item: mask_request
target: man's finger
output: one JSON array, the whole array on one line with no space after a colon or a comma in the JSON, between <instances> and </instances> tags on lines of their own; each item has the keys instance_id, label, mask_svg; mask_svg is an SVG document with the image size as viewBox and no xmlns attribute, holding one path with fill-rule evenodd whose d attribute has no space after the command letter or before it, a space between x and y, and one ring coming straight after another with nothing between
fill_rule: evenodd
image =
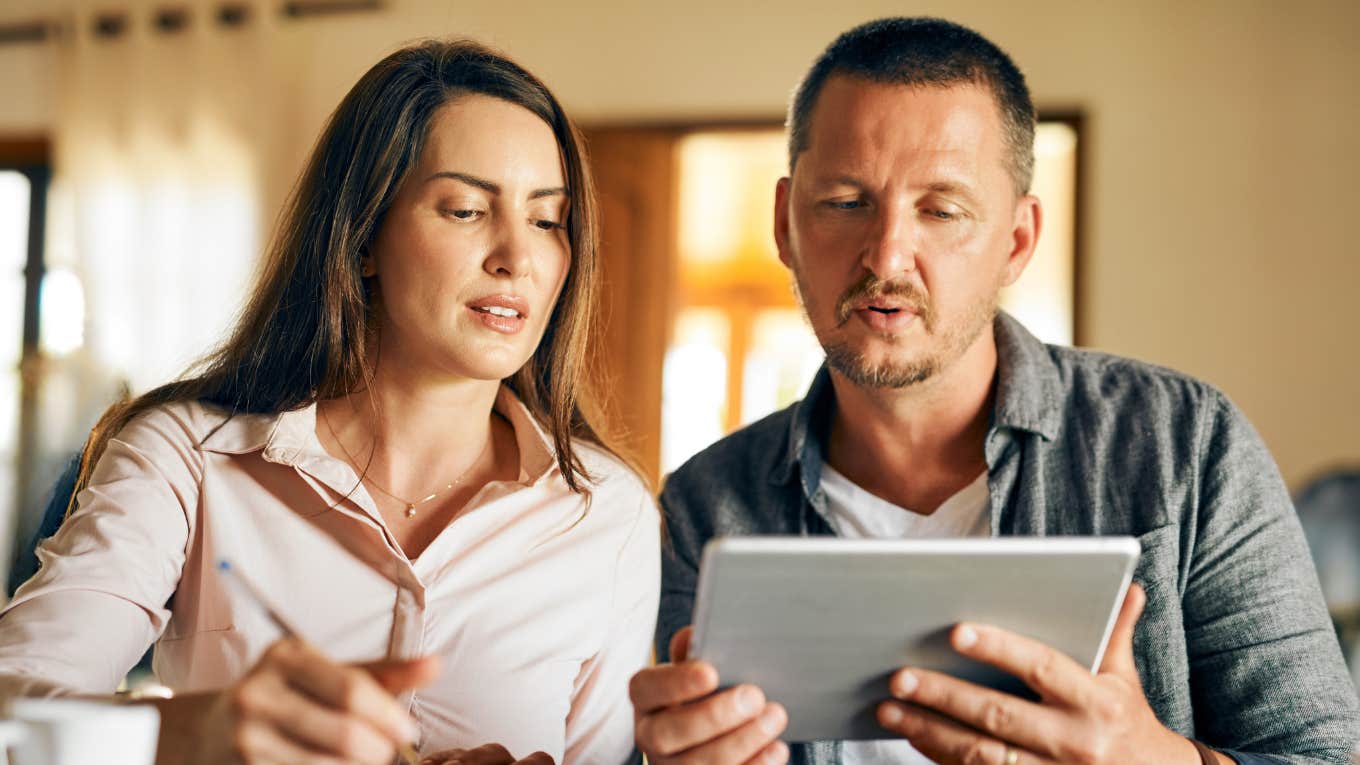
<instances>
[{"instance_id":1,"label":"man's finger","mask_svg":"<svg viewBox=\"0 0 1360 765\"><path fill-rule=\"evenodd\" d=\"M680 663L687 660L693 631L692 626L686 626L675 633L672 637L669 644L669 652L670 662L675 663Z\"/></svg>"},{"instance_id":2,"label":"man's finger","mask_svg":"<svg viewBox=\"0 0 1360 765\"><path fill-rule=\"evenodd\" d=\"M903 669L890 678L889 689L895 698L929 709L992 737L1038 751L1048 748L1053 741L1061 740L1064 733L1064 721L1058 712L1014 695L982 687L939 672L917 669Z\"/></svg>"},{"instance_id":3,"label":"man's finger","mask_svg":"<svg viewBox=\"0 0 1360 765\"><path fill-rule=\"evenodd\" d=\"M630 682L630 699L638 716L649 714L664 707L672 706L695 700L712 693L718 688L718 673L712 665L706 662L686 662L678 664L665 664L642 670L635 674Z\"/></svg>"},{"instance_id":4,"label":"man's finger","mask_svg":"<svg viewBox=\"0 0 1360 765\"><path fill-rule=\"evenodd\" d=\"M759 688L751 685L740 685L691 703L667 708L637 720L635 734L639 747L649 754L674 755L718 738L736 729L759 715L766 706L765 696Z\"/></svg>"},{"instance_id":5,"label":"man's finger","mask_svg":"<svg viewBox=\"0 0 1360 765\"><path fill-rule=\"evenodd\" d=\"M955 650L967 657L995 667L1018 678L1045 700L1057 700L1079 707L1085 703L1093 683L1092 673L1064 654L1039 641L997 627L962 622L951 631L950 639Z\"/></svg>"},{"instance_id":6,"label":"man's finger","mask_svg":"<svg viewBox=\"0 0 1360 765\"><path fill-rule=\"evenodd\" d=\"M1100 672L1117 674L1132 682L1137 687L1142 688L1133 655L1133 635L1146 603L1146 593L1138 583L1133 583L1129 587L1114 625L1100 667Z\"/></svg>"},{"instance_id":7,"label":"man's finger","mask_svg":"<svg viewBox=\"0 0 1360 765\"><path fill-rule=\"evenodd\" d=\"M680 753L674 760L669 757L648 755L648 761L657 765L667 765L673 762L698 763L743 763L768 750L788 724L787 713L781 705L770 702L755 718L717 738L709 740ZM780 747L775 747L774 755L780 753Z\"/></svg>"},{"instance_id":8,"label":"man's finger","mask_svg":"<svg viewBox=\"0 0 1360 765\"><path fill-rule=\"evenodd\" d=\"M886 729L904 737L919 751L933 762L944 763L994 763L1001 765L1007 762L1008 749L1005 743L928 710L894 701L880 703L877 709L877 721ZM1034 765L1045 761L1016 748L1018 759L1013 762L1025 765Z\"/></svg>"}]
</instances>

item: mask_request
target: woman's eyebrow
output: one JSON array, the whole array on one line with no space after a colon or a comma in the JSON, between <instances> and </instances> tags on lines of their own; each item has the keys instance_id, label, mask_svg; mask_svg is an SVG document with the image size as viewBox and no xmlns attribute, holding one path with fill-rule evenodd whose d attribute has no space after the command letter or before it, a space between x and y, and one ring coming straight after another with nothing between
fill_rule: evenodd
<instances>
[{"instance_id":1,"label":"woman's eyebrow","mask_svg":"<svg viewBox=\"0 0 1360 765\"><path fill-rule=\"evenodd\" d=\"M439 171L425 179L425 183L438 179L452 179L486 191L490 193L499 195L502 190L500 186L492 181L469 174L455 171ZM535 190L529 194L529 199L537 199L552 196L561 195L566 196L568 192L565 187L549 187Z\"/></svg>"}]
</instances>

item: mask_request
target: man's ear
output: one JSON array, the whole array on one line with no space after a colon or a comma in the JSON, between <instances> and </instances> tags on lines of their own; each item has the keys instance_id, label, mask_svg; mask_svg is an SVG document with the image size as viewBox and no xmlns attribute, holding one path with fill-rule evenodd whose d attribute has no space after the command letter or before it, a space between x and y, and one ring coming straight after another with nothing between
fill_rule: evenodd
<instances>
[{"instance_id":1,"label":"man's ear","mask_svg":"<svg viewBox=\"0 0 1360 765\"><path fill-rule=\"evenodd\" d=\"M1014 214L1011 241L1012 248L1008 257L1003 285L1009 286L1015 283L1024 271L1035 252L1042 225L1042 206L1037 196L1026 194L1017 201Z\"/></svg>"},{"instance_id":2,"label":"man's ear","mask_svg":"<svg viewBox=\"0 0 1360 765\"><path fill-rule=\"evenodd\" d=\"M781 261L786 267L791 267L788 244L789 238L789 208L791 193L791 177L781 177L776 185L774 204L773 231L778 254Z\"/></svg>"}]
</instances>

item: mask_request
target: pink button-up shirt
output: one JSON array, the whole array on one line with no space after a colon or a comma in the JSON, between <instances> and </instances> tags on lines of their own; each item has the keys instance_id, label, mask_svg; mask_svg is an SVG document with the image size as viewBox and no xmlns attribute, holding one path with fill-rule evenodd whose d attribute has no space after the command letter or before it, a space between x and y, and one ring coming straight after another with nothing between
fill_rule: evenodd
<instances>
[{"instance_id":1,"label":"pink button-up shirt","mask_svg":"<svg viewBox=\"0 0 1360 765\"><path fill-rule=\"evenodd\" d=\"M109 693L153 641L157 677L176 691L219 689L241 677L280 634L257 607L240 596L214 568L222 558L258 586L302 636L339 661L439 655L443 663L438 680L410 696L410 711L421 728L421 752L498 742L519 758L540 749L562 762L622 762L632 748L628 679L649 660L659 589L659 512L643 483L621 463L597 449L580 447L594 480L590 502L569 491L556 464L551 442L515 396L504 386L495 406L512 423L522 463L518 481L489 483L417 559L407 560L350 464L328 455L315 435L315 406L275 416L239 416L224 423L222 413L197 403L170 404L139 417L110 442L72 516L38 551L43 566L0 615L0 693Z\"/></svg>"}]
</instances>

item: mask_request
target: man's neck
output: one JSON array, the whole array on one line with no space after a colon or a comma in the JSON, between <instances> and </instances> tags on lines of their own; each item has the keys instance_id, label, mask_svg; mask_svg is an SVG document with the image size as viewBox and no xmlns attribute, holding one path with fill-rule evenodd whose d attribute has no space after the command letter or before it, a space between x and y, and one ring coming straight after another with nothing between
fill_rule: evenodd
<instances>
[{"instance_id":1,"label":"man's neck","mask_svg":"<svg viewBox=\"0 0 1360 765\"><path fill-rule=\"evenodd\" d=\"M942 503L972 482L986 467L983 446L989 423L997 361L995 339L990 325L964 353L929 380L901 389L864 388L833 371L831 377L836 403L829 436L827 458L832 467L865 490L900 507L922 514L932 514Z\"/></svg>"}]
</instances>

